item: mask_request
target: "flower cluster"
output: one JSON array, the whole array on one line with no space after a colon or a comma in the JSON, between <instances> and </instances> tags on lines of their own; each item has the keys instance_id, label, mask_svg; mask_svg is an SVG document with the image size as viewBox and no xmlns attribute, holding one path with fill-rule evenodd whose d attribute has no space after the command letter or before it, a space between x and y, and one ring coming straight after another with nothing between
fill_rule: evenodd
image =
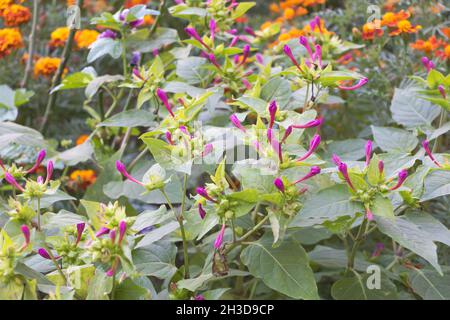
<instances>
[{"instance_id":1,"label":"flower cluster","mask_svg":"<svg viewBox=\"0 0 450 320\"><path fill-rule=\"evenodd\" d=\"M3 28L5 29L0 29L0 58L2 58L12 53L12 51L21 48L23 45L23 41L22 36L19 30L14 28Z\"/></svg>"},{"instance_id":2,"label":"flower cluster","mask_svg":"<svg viewBox=\"0 0 450 320\"><path fill-rule=\"evenodd\" d=\"M76 31L74 38L75 44L76 44L76 48L81 49L85 49L89 47L93 43L98 39L99 33L95 30L83 29L85 30L80 30ZM50 37L49 46L53 48L60 47L64 47L68 38L70 31L68 27L61 27L56 29L51 33Z\"/></svg>"}]
</instances>

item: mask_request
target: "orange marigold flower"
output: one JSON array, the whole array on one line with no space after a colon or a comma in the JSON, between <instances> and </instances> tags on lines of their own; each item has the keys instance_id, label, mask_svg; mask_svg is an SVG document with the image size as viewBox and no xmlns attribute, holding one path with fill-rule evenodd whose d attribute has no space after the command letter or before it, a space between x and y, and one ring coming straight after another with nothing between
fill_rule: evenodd
<instances>
[{"instance_id":1,"label":"orange marigold flower","mask_svg":"<svg viewBox=\"0 0 450 320\"><path fill-rule=\"evenodd\" d=\"M17 49L23 46L23 41L22 36L19 30L14 28L3 28L5 29L0 29L0 58L1 58L10 54L12 50Z\"/></svg>"},{"instance_id":2,"label":"orange marigold flower","mask_svg":"<svg viewBox=\"0 0 450 320\"><path fill-rule=\"evenodd\" d=\"M261 25L260 30L263 31L268 28L272 25L272 22L271 21L267 21L265 22Z\"/></svg>"},{"instance_id":3,"label":"orange marigold flower","mask_svg":"<svg viewBox=\"0 0 450 320\"><path fill-rule=\"evenodd\" d=\"M295 12L292 8L288 8L284 10L283 16L285 19L290 20L294 18L295 16Z\"/></svg>"},{"instance_id":4,"label":"orange marigold flower","mask_svg":"<svg viewBox=\"0 0 450 320\"><path fill-rule=\"evenodd\" d=\"M427 40L423 40L419 39L414 43L410 44L411 47L416 50L421 51L428 53L432 52L436 50L440 47L444 45L444 43L441 39L437 40L436 36L432 36Z\"/></svg>"},{"instance_id":5,"label":"orange marigold flower","mask_svg":"<svg viewBox=\"0 0 450 320\"><path fill-rule=\"evenodd\" d=\"M5 26L13 27L27 22L31 19L31 15L30 10L26 7L21 5L13 4L3 9L1 15L4 20Z\"/></svg>"},{"instance_id":6,"label":"orange marigold flower","mask_svg":"<svg viewBox=\"0 0 450 320\"><path fill-rule=\"evenodd\" d=\"M44 57L40 57L36 62L34 66L34 74L36 78L40 75L41 75L45 77L51 77L57 70L60 64L61 60L60 58Z\"/></svg>"},{"instance_id":7,"label":"orange marigold flower","mask_svg":"<svg viewBox=\"0 0 450 320\"><path fill-rule=\"evenodd\" d=\"M49 46L54 47L64 47L65 44L68 38L70 31L68 27L61 27L56 29L51 33L50 37Z\"/></svg>"},{"instance_id":8,"label":"orange marigold flower","mask_svg":"<svg viewBox=\"0 0 450 320\"><path fill-rule=\"evenodd\" d=\"M154 24L155 20L153 17L154 16L149 15L145 15L147 16L144 16L144 25L150 25Z\"/></svg>"},{"instance_id":9,"label":"orange marigold flower","mask_svg":"<svg viewBox=\"0 0 450 320\"><path fill-rule=\"evenodd\" d=\"M13 0L0 0L0 14L8 7L13 4Z\"/></svg>"},{"instance_id":10,"label":"orange marigold flower","mask_svg":"<svg viewBox=\"0 0 450 320\"><path fill-rule=\"evenodd\" d=\"M375 21L373 22L365 23L362 29L362 38L365 40L372 40L376 37L380 37L382 36L384 32L379 26L379 21Z\"/></svg>"},{"instance_id":11,"label":"orange marigold flower","mask_svg":"<svg viewBox=\"0 0 450 320\"><path fill-rule=\"evenodd\" d=\"M450 38L450 27L444 27L446 28L442 28L441 30L444 35L448 38Z\"/></svg>"},{"instance_id":12,"label":"orange marigold flower","mask_svg":"<svg viewBox=\"0 0 450 320\"><path fill-rule=\"evenodd\" d=\"M99 34L100 33L94 30L90 30L86 29L87 30L81 30L76 32L74 39L79 49L87 48L94 42L95 42Z\"/></svg>"},{"instance_id":13,"label":"orange marigold flower","mask_svg":"<svg viewBox=\"0 0 450 320\"><path fill-rule=\"evenodd\" d=\"M147 0L126 0L124 6L126 8L130 8L137 5L144 5L148 4L149 1Z\"/></svg>"},{"instance_id":14,"label":"orange marigold flower","mask_svg":"<svg viewBox=\"0 0 450 320\"><path fill-rule=\"evenodd\" d=\"M381 23L382 26L395 27L397 27L398 22L401 21L406 20L410 17L410 13L403 10L401 10L401 11L397 13L391 12L387 12L387 13L383 15Z\"/></svg>"},{"instance_id":15,"label":"orange marigold flower","mask_svg":"<svg viewBox=\"0 0 450 320\"><path fill-rule=\"evenodd\" d=\"M88 169L90 170L74 170L70 175L70 180L77 185L83 189L84 189L96 182L96 174L94 170Z\"/></svg>"},{"instance_id":16,"label":"orange marigold flower","mask_svg":"<svg viewBox=\"0 0 450 320\"><path fill-rule=\"evenodd\" d=\"M77 138L76 143L76 145L80 145L84 143L89 137L89 136L85 134L86 135L81 135Z\"/></svg>"},{"instance_id":17,"label":"orange marigold flower","mask_svg":"<svg viewBox=\"0 0 450 320\"><path fill-rule=\"evenodd\" d=\"M444 49L445 50L438 50L435 52L435 56L440 58L444 60L448 59L449 61L450 59L450 44L447 44Z\"/></svg>"},{"instance_id":18,"label":"orange marigold flower","mask_svg":"<svg viewBox=\"0 0 450 320\"><path fill-rule=\"evenodd\" d=\"M296 16L302 16L308 14L308 10L306 8L302 7L298 7L296 11Z\"/></svg>"},{"instance_id":19,"label":"orange marigold flower","mask_svg":"<svg viewBox=\"0 0 450 320\"><path fill-rule=\"evenodd\" d=\"M390 32L389 35L392 36L396 36L401 34L402 33L415 33L419 31L422 27L420 25L414 26L413 27L409 20L401 20L397 22L397 24L396 29Z\"/></svg>"},{"instance_id":20,"label":"orange marigold flower","mask_svg":"<svg viewBox=\"0 0 450 320\"><path fill-rule=\"evenodd\" d=\"M274 3L270 4L270 8L269 6L271 12L276 13L280 13L280 9L278 5Z\"/></svg>"},{"instance_id":21,"label":"orange marigold flower","mask_svg":"<svg viewBox=\"0 0 450 320\"><path fill-rule=\"evenodd\" d=\"M401 1L399 0L386 0L383 6L384 10L387 11L392 11L394 10L396 5Z\"/></svg>"}]
</instances>

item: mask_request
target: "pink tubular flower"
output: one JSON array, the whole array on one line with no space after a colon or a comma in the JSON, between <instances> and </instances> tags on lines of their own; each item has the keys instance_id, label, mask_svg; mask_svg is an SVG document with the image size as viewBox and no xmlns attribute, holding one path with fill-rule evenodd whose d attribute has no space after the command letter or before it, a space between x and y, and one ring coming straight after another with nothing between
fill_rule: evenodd
<instances>
[{"instance_id":1,"label":"pink tubular flower","mask_svg":"<svg viewBox=\"0 0 450 320\"><path fill-rule=\"evenodd\" d=\"M27 174L35 172L38 168L46 156L46 150L41 150L38 154L38 156L35 163L32 168L31 168L26 172Z\"/></svg>"},{"instance_id":2,"label":"pink tubular flower","mask_svg":"<svg viewBox=\"0 0 450 320\"><path fill-rule=\"evenodd\" d=\"M445 89L443 85L439 85L438 88L439 91L442 97L445 99L447 98Z\"/></svg>"},{"instance_id":3,"label":"pink tubular flower","mask_svg":"<svg viewBox=\"0 0 450 320\"><path fill-rule=\"evenodd\" d=\"M316 45L315 48L315 61L317 58L317 63L320 68L322 68L322 49L320 45Z\"/></svg>"},{"instance_id":4,"label":"pink tubular flower","mask_svg":"<svg viewBox=\"0 0 450 320\"><path fill-rule=\"evenodd\" d=\"M301 70L299 63L298 63L293 54L291 48L287 45L285 45L283 49L284 52L295 66L299 69Z\"/></svg>"},{"instance_id":5,"label":"pink tubular flower","mask_svg":"<svg viewBox=\"0 0 450 320\"><path fill-rule=\"evenodd\" d=\"M234 47L239 40L239 36L234 36L231 41L229 45L229 47Z\"/></svg>"},{"instance_id":6,"label":"pink tubular flower","mask_svg":"<svg viewBox=\"0 0 450 320\"><path fill-rule=\"evenodd\" d=\"M335 154L333 154L332 159L333 162L338 166L342 163L341 159Z\"/></svg>"},{"instance_id":7,"label":"pink tubular flower","mask_svg":"<svg viewBox=\"0 0 450 320\"><path fill-rule=\"evenodd\" d=\"M233 125L239 129L243 132L246 132L246 129L243 127L236 114L232 114L229 119L230 119L230 120L233 124Z\"/></svg>"},{"instance_id":8,"label":"pink tubular flower","mask_svg":"<svg viewBox=\"0 0 450 320\"><path fill-rule=\"evenodd\" d=\"M321 172L321 171L320 167L316 166L312 166L314 167L311 167L310 172L300 179L293 183L292 184L294 185L304 181L313 177Z\"/></svg>"},{"instance_id":9,"label":"pink tubular flower","mask_svg":"<svg viewBox=\"0 0 450 320\"><path fill-rule=\"evenodd\" d=\"M270 119L269 128L272 128L274 124L275 120L276 113L278 108L277 107L276 101L275 100L270 103L269 108Z\"/></svg>"},{"instance_id":10,"label":"pink tubular flower","mask_svg":"<svg viewBox=\"0 0 450 320\"><path fill-rule=\"evenodd\" d=\"M322 27L321 24L321 20L319 16L316 16L314 19L314 21L315 25L319 28L319 32L322 33L323 33ZM314 29L310 30L313 31L314 31Z\"/></svg>"},{"instance_id":11,"label":"pink tubular flower","mask_svg":"<svg viewBox=\"0 0 450 320\"><path fill-rule=\"evenodd\" d=\"M103 38L116 39L117 35L116 33L109 29L107 29L107 30L101 33L98 37L99 39Z\"/></svg>"},{"instance_id":12,"label":"pink tubular flower","mask_svg":"<svg viewBox=\"0 0 450 320\"><path fill-rule=\"evenodd\" d=\"M372 153L373 144L371 140L368 140L365 146L365 150L366 162L365 161L366 166L368 166L370 162Z\"/></svg>"},{"instance_id":13,"label":"pink tubular flower","mask_svg":"<svg viewBox=\"0 0 450 320\"><path fill-rule=\"evenodd\" d=\"M111 267L110 269L106 271L106 275L109 277L113 277L115 275L117 266L118 266L119 260L118 256L113 262Z\"/></svg>"},{"instance_id":14,"label":"pink tubular flower","mask_svg":"<svg viewBox=\"0 0 450 320\"><path fill-rule=\"evenodd\" d=\"M22 225L21 228L22 233L24 237L24 243L21 248L22 250L26 248L29 245L30 241L30 230L28 226L26 225Z\"/></svg>"},{"instance_id":15,"label":"pink tubular flower","mask_svg":"<svg viewBox=\"0 0 450 320\"><path fill-rule=\"evenodd\" d=\"M6 181L11 185L20 191L22 192L26 191L24 189L15 179L9 172L5 172L5 176L4 176Z\"/></svg>"},{"instance_id":16,"label":"pink tubular flower","mask_svg":"<svg viewBox=\"0 0 450 320\"><path fill-rule=\"evenodd\" d=\"M348 173L348 169L346 164L342 162L341 162L338 167L339 173L340 171L345 180L352 190L356 190L355 189L351 181Z\"/></svg>"},{"instance_id":17,"label":"pink tubular flower","mask_svg":"<svg viewBox=\"0 0 450 320\"><path fill-rule=\"evenodd\" d=\"M165 133L165 136L169 144L174 145L174 142L173 142L171 133L168 131Z\"/></svg>"},{"instance_id":18,"label":"pink tubular flower","mask_svg":"<svg viewBox=\"0 0 450 320\"><path fill-rule=\"evenodd\" d=\"M258 53L255 55L256 61L260 64L264 64L264 59L262 54Z\"/></svg>"},{"instance_id":19,"label":"pink tubular flower","mask_svg":"<svg viewBox=\"0 0 450 320\"><path fill-rule=\"evenodd\" d=\"M80 242L83 232L85 228L85 223L81 223L77 224L77 234L76 245Z\"/></svg>"},{"instance_id":20,"label":"pink tubular flower","mask_svg":"<svg viewBox=\"0 0 450 320\"><path fill-rule=\"evenodd\" d=\"M319 119L312 120L303 125L292 125L293 128L300 129L305 129L310 128L317 127L322 125L324 120L323 118L317 118Z\"/></svg>"},{"instance_id":21,"label":"pink tubular flower","mask_svg":"<svg viewBox=\"0 0 450 320\"><path fill-rule=\"evenodd\" d=\"M284 135L281 141L281 144L285 142L288 137L292 134L293 130L293 126L289 126L286 130Z\"/></svg>"},{"instance_id":22,"label":"pink tubular flower","mask_svg":"<svg viewBox=\"0 0 450 320\"><path fill-rule=\"evenodd\" d=\"M380 159L378 163L378 167L380 175L380 176L383 175L384 169L384 162L381 160Z\"/></svg>"},{"instance_id":23,"label":"pink tubular flower","mask_svg":"<svg viewBox=\"0 0 450 320\"><path fill-rule=\"evenodd\" d=\"M185 32L192 38L193 38L199 42L206 48L209 50L210 50L210 47L204 43L204 42L197 32L195 28L191 27L187 27L186 29L185 27Z\"/></svg>"},{"instance_id":24,"label":"pink tubular flower","mask_svg":"<svg viewBox=\"0 0 450 320\"><path fill-rule=\"evenodd\" d=\"M273 136L273 131L270 127L267 131L267 137L273 149L277 154L280 162L283 162L282 156L282 152L281 145L277 139Z\"/></svg>"},{"instance_id":25,"label":"pink tubular flower","mask_svg":"<svg viewBox=\"0 0 450 320\"><path fill-rule=\"evenodd\" d=\"M221 246L223 242L223 238L226 226L224 222L222 226L222 227L214 243L214 247L215 249L219 249Z\"/></svg>"},{"instance_id":26,"label":"pink tubular flower","mask_svg":"<svg viewBox=\"0 0 450 320\"><path fill-rule=\"evenodd\" d=\"M206 212L203 207L201 203L198 204L198 208L199 216L202 218L200 219L204 219L206 215Z\"/></svg>"},{"instance_id":27,"label":"pink tubular flower","mask_svg":"<svg viewBox=\"0 0 450 320\"><path fill-rule=\"evenodd\" d=\"M101 227L96 233L95 235L97 238L103 235L108 234L109 234L111 230L110 229L105 227Z\"/></svg>"},{"instance_id":28,"label":"pink tubular flower","mask_svg":"<svg viewBox=\"0 0 450 320\"><path fill-rule=\"evenodd\" d=\"M299 41L302 46L306 49L310 57L311 59L313 55L313 54L312 50L309 44L308 39L304 36L300 36Z\"/></svg>"},{"instance_id":29,"label":"pink tubular flower","mask_svg":"<svg viewBox=\"0 0 450 320\"><path fill-rule=\"evenodd\" d=\"M197 187L196 190L197 194L212 202L216 203L217 201L210 197L205 188L201 187Z\"/></svg>"},{"instance_id":30,"label":"pink tubular flower","mask_svg":"<svg viewBox=\"0 0 450 320\"><path fill-rule=\"evenodd\" d=\"M162 101L165 106L167 110L173 118L175 117L174 112L173 114L171 103L170 105L166 92L159 88L157 90L157 95L161 101Z\"/></svg>"},{"instance_id":31,"label":"pink tubular flower","mask_svg":"<svg viewBox=\"0 0 450 320\"><path fill-rule=\"evenodd\" d=\"M207 144L206 144L202 153L201 156L204 157L209 154L213 151L213 144L209 143Z\"/></svg>"},{"instance_id":32,"label":"pink tubular flower","mask_svg":"<svg viewBox=\"0 0 450 320\"><path fill-rule=\"evenodd\" d=\"M247 26L245 28L244 26L244 31L248 34L254 37L256 37L257 36L253 29L251 27Z\"/></svg>"},{"instance_id":33,"label":"pink tubular flower","mask_svg":"<svg viewBox=\"0 0 450 320\"><path fill-rule=\"evenodd\" d=\"M373 253L372 252L372 257L376 257L380 256L382 251L383 251L385 247L383 243L376 243L375 249Z\"/></svg>"},{"instance_id":34,"label":"pink tubular flower","mask_svg":"<svg viewBox=\"0 0 450 320\"><path fill-rule=\"evenodd\" d=\"M116 168L125 178L142 186L144 186L144 184L140 181L139 181L131 176L127 171L125 166L121 161L117 160L116 163Z\"/></svg>"},{"instance_id":35,"label":"pink tubular flower","mask_svg":"<svg viewBox=\"0 0 450 320\"><path fill-rule=\"evenodd\" d=\"M118 244L120 245L123 239L125 234L126 234L127 225L125 221L123 219L119 224L119 239Z\"/></svg>"},{"instance_id":36,"label":"pink tubular flower","mask_svg":"<svg viewBox=\"0 0 450 320\"><path fill-rule=\"evenodd\" d=\"M283 193L285 192L285 187L283 182L281 178L275 178L273 182L276 188Z\"/></svg>"},{"instance_id":37,"label":"pink tubular flower","mask_svg":"<svg viewBox=\"0 0 450 320\"><path fill-rule=\"evenodd\" d=\"M439 167L442 167L439 162L435 159L430 148L429 147L429 142L428 140L424 140L422 143L422 145L430 159Z\"/></svg>"},{"instance_id":38,"label":"pink tubular flower","mask_svg":"<svg viewBox=\"0 0 450 320\"><path fill-rule=\"evenodd\" d=\"M142 76L138 68L136 67L134 67L132 71L133 75L140 79L141 80L145 81L143 80L145 80Z\"/></svg>"},{"instance_id":39,"label":"pink tubular flower","mask_svg":"<svg viewBox=\"0 0 450 320\"><path fill-rule=\"evenodd\" d=\"M408 171L405 169L404 169L400 171L398 175L398 180L396 185L390 188L391 191L393 191L401 187L404 182L408 176Z\"/></svg>"},{"instance_id":40,"label":"pink tubular flower","mask_svg":"<svg viewBox=\"0 0 450 320\"><path fill-rule=\"evenodd\" d=\"M248 44L244 46L243 53L243 57L241 63L240 61L240 65L243 65L247 60L249 56L251 48L250 49L250 44L249 46Z\"/></svg>"},{"instance_id":41,"label":"pink tubular flower","mask_svg":"<svg viewBox=\"0 0 450 320\"><path fill-rule=\"evenodd\" d=\"M47 171L45 183L47 183L51 180L53 173L54 168L53 161L49 160L51 161L48 161L47 166Z\"/></svg>"},{"instance_id":42,"label":"pink tubular flower","mask_svg":"<svg viewBox=\"0 0 450 320\"><path fill-rule=\"evenodd\" d=\"M373 221L374 217L373 218L373 214L369 208L366 208L366 216L368 221Z\"/></svg>"},{"instance_id":43,"label":"pink tubular flower","mask_svg":"<svg viewBox=\"0 0 450 320\"><path fill-rule=\"evenodd\" d=\"M316 134L311 140L310 142L309 149L302 157L297 160L298 162L307 159L317 148L321 141L321 139L320 135Z\"/></svg>"},{"instance_id":44,"label":"pink tubular flower","mask_svg":"<svg viewBox=\"0 0 450 320\"><path fill-rule=\"evenodd\" d=\"M214 42L215 36L216 25L216 21L213 19L211 19L209 23L210 32L211 34L211 38L212 42Z\"/></svg>"},{"instance_id":45,"label":"pink tubular flower","mask_svg":"<svg viewBox=\"0 0 450 320\"><path fill-rule=\"evenodd\" d=\"M211 63L217 68L220 70L221 70L221 66L218 63L214 54L212 53L208 55L208 58Z\"/></svg>"},{"instance_id":46,"label":"pink tubular flower","mask_svg":"<svg viewBox=\"0 0 450 320\"><path fill-rule=\"evenodd\" d=\"M45 259L50 260L52 259L49 253L46 249L42 248L39 248L38 250L38 254ZM60 258L60 256L56 256L54 257L56 260Z\"/></svg>"},{"instance_id":47,"label":"pink tubular flower","mask_svg":"<svg viewBox=\"0 0 450 320\"><path fill-rule=\"evenodd\" d=\"M355 90L360 88L366 84L368 83L368 78L362 78L364 79L360 79L355 85L347 87L345 86L338 86L338 88L342 90L349 91Z\"/></svg>"},{"instance_id":48,"label":"pink tubular flower","mask_svg":"<svg viewBox=\"0 0 450 320\"><path fill-rule=\"evenodd\" d=\"M38 176L37 179L37 183L40 184L44 184L44 180L42 176Z\"/></svg>"},{"instance_id":49,"label":"pink tubular flower","mask_svg":"<svg viewBox=\"0 0 450 320\"><path fill-rule=\"evenodd\" d=\"M429 72L433 69L434 69L435 66L432 60L431 60L425 56L421 58L421 61L424 66L427 70Z\"/></svg>"},{"instance_id":50,"label":"pink tubular flower","mask_svg":"<svg viewBox=\"0 0 450 320\"><path fill-rule=\"evenodd\" d=\"M252 87L249 81L247 80L249 79L244 78L243 77L242 82L248 91L249 90L252 88Z\"/></svg>"},{"instance_id":51,"label":"pink tubular flower","mask_svg":"<svg viewBox=\"0 0 450 320\"><path fill-rule=\"evenodd\" d=\"M109 238L110 237L112 243L115 244L116 238L116 230L114 229L113 228L109 234Z\"/></svg>"}]
</instances>

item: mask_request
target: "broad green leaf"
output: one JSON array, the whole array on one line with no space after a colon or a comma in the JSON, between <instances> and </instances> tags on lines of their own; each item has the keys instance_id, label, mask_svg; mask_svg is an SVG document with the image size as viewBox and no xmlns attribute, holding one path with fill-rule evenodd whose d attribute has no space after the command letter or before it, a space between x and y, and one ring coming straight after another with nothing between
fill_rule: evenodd
<instances>
[{"instance_id":1,"label":"broad green leaf","mask_svg":"<svg viewBox=\"0 0 450 320\"><path fill-rule=\"evenodd\" d=\"M176 230L180 227L178 222L176 221L172 221L152 230L146 234L145 235L137 244L134 248L140 248L145 247L157 241L170 234Z\"/></svg>"},{"instance_id":2,"label":"broad green leaf","mask_svg":"<svg viewBox=\"0 0 450 320\"><path fill-rule=\"evenodd\" d=\"M269 103L275 100L279 108L283 108L288 102L292 94L289 81L280 77L276 77L271 79L262 87L261 92L260 98L264 100Z\"/></svg>"},{"instance_id":3,"label":"broad green leaf","mask_svg":"<svg viewBox=\"0 0 450 320\"><path fill-rule=\"evenodd\" d=\"M413 212L402 216L402 218L416 225L423 232L428 234L429 239L443 243L450 247L450 230L438 220L434 218L431 214L424 212Z\"/></svg>"},{"instance_id":4,"label":"broad green leaf","mask_svg":"<svg viewBox=\"0 0 450 320\"><path fill-rule=\"evenodd\" d=\"M149 127L154 125L154 121L155 115L151 112L143 110L129 110L117 114L113 116L98 124L97 126L100 127L104 126L109 127L128 127L126 128L135 127Z\"/></svg>"},{"instance_id":5,"label":"broad green leaf","mask_svg":"<svg viewBox=\"0 0 450 320\"><path fill-rule=\"evenodd\" d=\"M207 60L203 58L199 57L188 57L187 59L183 59L178 61L176 67L176 75L185 80L185 82L191 85L202 83L208 74L208 70L203 66L206 64Z\"/></svg>"},{"instance_id":6,"label":"broad green leaf","mask_svg":"<svg viewBox=\"0 0 450 320\"><path fill-rule=\"evenodd\" d=\"M433 170L425 177L424 186L424 193L421 199L421 202L426 201L446 195L450 194L450 170Z\"/></svg>"},{"instance_id":7,"label":"broad green leaf","mask_svg":"<svg viewBox=\"0 0 450 320\"><path fill-rule=\"evenodd\" d=\"M145 288L141 286L134 282L131 278L128 278L118 284L114 291L114 300L146 300L150 299L151 295L149 291Z\"/></svg>"},{"instance_id":8,"label":"broad green leaf","mask_svg":"<svg viewBox=\"0 0 450 320\"><path fill-rule=\"evenodd\" d=\"M113 281L112 277L108 277L105 272L101 271L100 269L96 269L95 275L92 279L89 284L88 291L87 300L109 300L109 293L111 292L113 285Z\"/></svg>"},{"instance_id":9,"label":"broad green leaf","mask_svg":"<svg viewBox=\"0 0 450 320\"><path fill-rule=\"evenodd\" d=\"M243 15L254 6L256 5L256 2L240 2L239 4L234 11L231 18L234 19L236 19L242 16Z\"/></svg>"},{"instance_id":10,"label":"broad green leaf","mask_svg":"<svg viewBox=\"0 0 450 320\"><path fill-rule=\"evenodd\" d=\"M450 272L447 272L442 276L438 274L432 269L420 269L414 268L408 271L408 282L409 284L416 294L420 295L424 300L450 300Z\"/></svg>"},{"instance_id":11,"label":"broad green leaf","mask_svg":"<svg viewBox=\"0 0 450 320\"><path fill-rule=\"evenodd\" d=\"M381 127L371 126L375 142L383 150L387 152L392 152L390 151L398 152L409 153L415 149L418 143L418 139L411 132L401 129L389 127Z\"/></svg>"},{"instance_id":12,"label":"broad green leaf","mask_svg":"<svg viewBox=\"0 0 450 320\"><path fill-rule=\"evenodd\" d=\"M177 270L175 264L175 260L177 252L177 248L173 243L164 241L157 241L148 246L142 247L133 251L132 255L134 264L137 272L146 276L153 276L162 279L171 279Z\"/></svg>"},{"instance_id":13,"label":"broad green leaf","mask_svg":"<svg viewBox=\"0 0 450 320\"><path fill-rule=\"evenodd\" d=\"M97 40L92 44L91 44L89 53L87 59L88 63L91 63L103 56L108 54L114 59L118 59L121 55L123 50L121 42L119 40L107 38L101 38Z\"/></svg>"},{"instance_id":14,"label":"broad green leaf","mask_svg":"<svg viewBox=\"0 0 450 320\"><path fill-rule=\"evenodd\" d=\"M369 289L367 285L367 280L372 275L368 274L361 275L343 278L334 283L331 289L331 294L335 300L393 300L397 299L397 290L395 285L383 274L381 274L380 289Z\"/></svg>"},{"instance_id":15,"label":"broad green leaf","mask_svg":"<svg viewBox=\"0 0 450 320\"><path fill-rule=\"evenodd\" d=\"M390 200L380 195L377 195L373 201L373 202L370 208L375 216L379 216L388 218L392 219L395 217L394 214L394 210L392 204Z\"/></svg>"},{"instance_id":16,"label":"broad green leaf","mask_svg":"<svg viewBox=\"0 0 450 320\"><path fill-rule=\"evenodd\" d=\"M266 285L275 290L281 293L296 299L317 299L319 298L313 273L309 265L309 260L307 254L299 243L292 238L287 238L276 248L272 247L273 240L271 235L266 234L263 238L256 242L252 242L242 251L241 256L242 261L249 269L250 273L256 277L261 278Z\"/></svg>"}]
</instances>

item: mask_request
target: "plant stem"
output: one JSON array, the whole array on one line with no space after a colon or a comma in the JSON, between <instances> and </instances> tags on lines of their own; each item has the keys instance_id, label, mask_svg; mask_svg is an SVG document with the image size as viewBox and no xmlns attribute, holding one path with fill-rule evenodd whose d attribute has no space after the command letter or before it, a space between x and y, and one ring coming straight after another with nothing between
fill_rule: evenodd
<instances>
[{"instance_id":1,"label":"plant stem","mask_svg":"<svg viewBox=\"0 0 450 320\"><path fill-rule=\"evenodd\" d=\"M56 72L54 77L53 77L49 95L49 99L47 103L46 109L40 127L40 131L42 132L46 125L51 111L55 104L56 100L57 92L51 92L54 88L60 84L63 74L71 54L73 42L74 42L74 37L76 32L76 28L72 27L70 30L69 35L63 50L61 61ZM81 7L83 0L77 0L76 5L79 7Z\"/></svg>"},{"instance_id":2,"label":"plant stem","mask_svg":"<svg viewBox=\"0 0 450 320\"><path fill-rule=\"evenodd\" d=\"M67 280L67 279L59 264L58 263L55 258L49 247L45 244L44 243L44 247L48 253L52 261L59 273L63 279L65 283L66 287L68 283Z\"/></svg>"},{"instance_id":3,"label":"plant stem","mask_svg":"<svg viewBox=\"0 0 450 320\"><path fill-rule=\"evenodd\" d=\"M352 270L354 266L354 262L357 250L359 246L364 234L363 230L365 230L365 226L367 222L368 221L364 218L363 222L361 224L354 242L352 250L351 249L350 254L348 257L348 263L347 268L348 270Z\"/></svg>"},{"instance_id":4,"label":"plant stem","mask_svg":"<svg viewBox=\"0 0 450 320\"><path fill-rule=\"evenodd\" d=\"M33 58L35 49L36 32L38 19L39 4L39 0L34 0L33 3L33 9L32 24L31 31L29 37L28 57L27 59L26 66L24 74L24 77L21 83L21 87L23 88L27 85L32 69Z\"/></svg>"},{"instance_id":5,"label":"plant stem","mask_svg":"<svg viewBox=\"0 0 450 320\"><path fill-rule=\"evenodd\" d=\"M439 123L438 125L438 129L442 127L445 121L447 116L446 112L447 111L442 108L440 115ZM440 140L441 137L437 137L434 145L432 151L434 153L438 152L439 148Z\"/></svg>"},{"instance_id":6,"label":"plant stem","mask_svg":"<svg viewBox=\"0 0 450 320\"><path fill-rule=\"evenodd\" d=\"M37 197L37 213L38 227L38 231L41 231L41 219L40 214L41 216L40 211L40 199L41 198Z\"/></svg>"}]
</instances>

